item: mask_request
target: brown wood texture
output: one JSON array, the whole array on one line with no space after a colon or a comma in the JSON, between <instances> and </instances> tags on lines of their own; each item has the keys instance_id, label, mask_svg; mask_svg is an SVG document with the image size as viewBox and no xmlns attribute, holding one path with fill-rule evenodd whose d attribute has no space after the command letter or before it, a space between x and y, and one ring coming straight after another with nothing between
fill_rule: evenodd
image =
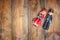
<instances>
[{"instance_id":1,"label":"brown wood texture","mask_svg":"<svg viewBox=\"0 0 60 40\"><path fill-rule=\"evenodd\" d=\"M2 27L1 25L2 29L0 30L4 30L2 32L2 40L12 40L11 37L11 0L1 0L2 6L1 19L1 23Z\"/></svg>"},{"instance_id":2,"label":"brown wood texture","mask_svg":"<svg viewBox=\"0 0 60 40\"><path fill-rule=\"evenodd\" d=\"M32 23L32 19L35 17L36 17L39 11L41 10L42 6L44 6L43 4L41 4L41 2L44 2L40 0L0 0L0 38L1 40L45 40L45 37L47 35L47 38L46 38L47 40L53 40L53 38L52 37L53 37L53 35L56 35L57 36L58 35L58 37L60 37L60 0L45 0L45 2L46 3L45 6L47 9L52 8L54 9L53 19L51 24L49 30L45 31L42 28L39 27L39 28L34 27ZM50 35L52 35L51 37ZM46 32L48 32L46 33ZM45 33L46 33L46 34ZM48 34L47 33L48 33ZM54 39L55 39L55 38ZM58 40L58 39L57 40Z\"/></svg>"},{"instance_id":3,"label":"brown wood texture","mask_svg":"<svg viewBox=\"0 0 60 40\"><path fill-rule=\"evenodd\" d=\"M14 35L14 40L23 40L23 34L22 36L23 32L23 25L22 27L23 23L22 25L23 20L22 19L24 15L23 14L23 5L24 1L22 0L14 0L14 2L12 6L13 6L13 11L12 9L13 13L13 23Z\"/></svg>"},{"instance_id":4,"label":"brown wood texture","mask_svg":"<svg viewBox=\"0 0 60 40\"><path fill-rule=\"evenodd\" d=\"M1 20L2 22L1 17L2 9L2 5L3 1L1 0L0 1L0 40L2 40L2 36L1 38L2 34L2 29Z\"/></svg>"}]
</instances>

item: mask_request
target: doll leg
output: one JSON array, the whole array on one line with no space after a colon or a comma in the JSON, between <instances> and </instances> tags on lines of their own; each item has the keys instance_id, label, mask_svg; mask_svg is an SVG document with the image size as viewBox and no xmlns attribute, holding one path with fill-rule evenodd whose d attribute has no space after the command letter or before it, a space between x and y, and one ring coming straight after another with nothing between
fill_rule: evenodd
<instances>
[{"instance_id":1,"label":"doll leg","mask_svg":"<svg viewBox=\"0 0 60 40\"><path fill-rule=\"evenodd\" d=\"M47 30L49 29L50 22L46 22L43 28Z\"/></svg>"}]
</instances>

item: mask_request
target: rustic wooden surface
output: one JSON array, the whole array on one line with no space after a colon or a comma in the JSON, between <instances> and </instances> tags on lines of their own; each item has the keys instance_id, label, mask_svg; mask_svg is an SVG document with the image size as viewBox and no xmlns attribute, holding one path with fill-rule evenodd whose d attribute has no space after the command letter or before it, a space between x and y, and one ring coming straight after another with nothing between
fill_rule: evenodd
<instances>
[{"instance_id":1,"label":"rustic wooden surface","mask_svg":"<svg viewBox=\"0 0 60 40\"><path fill-rule=\"evenodd\" d=\"M2 5L3 1L1 0L0 0L0 40L2 40L2 36L1 38L2 34L2 28L1 25L2 27L1 22L2 21L1 18L2 9Z\"/></svg>"},{"instance_id":2,"label":"rustic wooden surface","mask_svg":"<svg viewBox=\"0 0 60 40\"><path fill-rule=\"evenodd\" d=\"M9 0L1 0L0 2L2 3L2 7L1 16L1 25L2 29L0 30L3 30L1 36L2 34L2 40L12 40L11 35L11 1Z\"/></svg>"},{"instance_id":3,"label":"rustic wooden surface","mask_svg":"<svg viewBox=\"0 0 60 40\"><path fill-rule=\"evenodd\" d=\"M45 40L45 37L47 40L54 40L55 39L55 40L57 39L58 40L60 39L60 0L45 0L44 4L45 3L45 5L41 4L41 2L44 2L40 0L0 0L0 38L1 40ZM39 28L34 27L32 23L32 19L37 16L38 12L41 10L42 6L45 6L48 10L49 8L53 8L55 10L53 15L53 19L51 24L49 30L45 31L42 28L39 27ZM54 37L54 35L58 37ZM50 35L51 35L51 36ZM52 37L53 37L53 38ZM56 38L56 39L55 38Z\"/></svg>"},{"instance_id":4,"label":"rustic wooden surface","mask_svg":"<svg viewBox=\"0 0 60 40\"><path fill-rule=\"evenodd\" d=\"M23 23L22 25L23 21L23 19L22 19L24 15L23 12L23 5L24 1L22 0L14 0L14 2L12 6L13 6L13 11L12 9L13 13L13 23L14 35L14 40L23 40L23 25L22 27Z\"/></svg>"}]
</instances>

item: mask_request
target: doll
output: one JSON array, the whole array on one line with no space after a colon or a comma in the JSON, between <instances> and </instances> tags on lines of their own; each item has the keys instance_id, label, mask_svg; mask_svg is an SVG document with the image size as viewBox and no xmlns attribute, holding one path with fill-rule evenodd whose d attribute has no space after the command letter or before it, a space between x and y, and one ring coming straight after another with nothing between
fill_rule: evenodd
<instances>
[{"instance_id":1,"label":"doll","mask_svg":"<svg viewBox=\"0 0 60 40\"><path fill-rule=\"evenodd\" d=\"M45 21L43 25L43 29L44 29L48 30L51 22L52 22L52 16L54 12L54 10L53 9L49 9L48 14L46 16Z\"/></svg>"},{"instance_id":2,"label":"doll","mask_svg":"<svg viewBox=\"0 0 60 40\"><path fill-rule=\"evenodd\" d=\"M45 17L48 11L46 8L43 8L38 14L36 18L33 18L33 25L37 26L41 26L42 22L42 21Z\"/></svg>"}]
</instances>

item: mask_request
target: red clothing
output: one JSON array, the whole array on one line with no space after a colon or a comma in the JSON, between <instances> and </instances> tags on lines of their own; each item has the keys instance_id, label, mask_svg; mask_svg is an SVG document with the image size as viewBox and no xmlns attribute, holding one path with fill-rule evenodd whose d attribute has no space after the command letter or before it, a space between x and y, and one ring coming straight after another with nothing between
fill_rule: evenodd
<instances>
[{"instance_id":1,"label":"red clothing","mask_svg":"<svg viewBox=\"0 0 60 40\"><path fill-rule=\"evenodd\" d=\"M43 8L39 13L37 18L33 18L33 25L37 26L41 26L42 22L42 20L43 20L45 15L42 13L45 13L41 11L45 11L47 14L48 10L45 8Z\"/></svg>"},{"instance_id":2,"label":"red clothing","mask_svg":"<svg viewBox=\"0 0 60 40\"><path fill-rule=\"evenodd\" d=\"M36 26L41 26L43 18L44 18L44 15L42 14L38 14L40 15L36 18L33 18L33 24Z\"/></svg>"},{"instance_id":3,"label":"red clothing","mask_svg":"<svg viewBox=\"0 0 60 40\"><path fill-rule=\"evenodd\" d=\"M37 26L41 25L41 20L38 18L33 18L33 23L36 27Z\"/></svg>"},{"instance_id":4,"label":"red clothing","mask_svg":"<svg viewBox=\"0 0 60 40\"><path fill-rule=\"evenodd\" d=\"M42 18L44 18L44 14L40 13L39 12L39 16Z\"/></svg>"}]
</instances>

